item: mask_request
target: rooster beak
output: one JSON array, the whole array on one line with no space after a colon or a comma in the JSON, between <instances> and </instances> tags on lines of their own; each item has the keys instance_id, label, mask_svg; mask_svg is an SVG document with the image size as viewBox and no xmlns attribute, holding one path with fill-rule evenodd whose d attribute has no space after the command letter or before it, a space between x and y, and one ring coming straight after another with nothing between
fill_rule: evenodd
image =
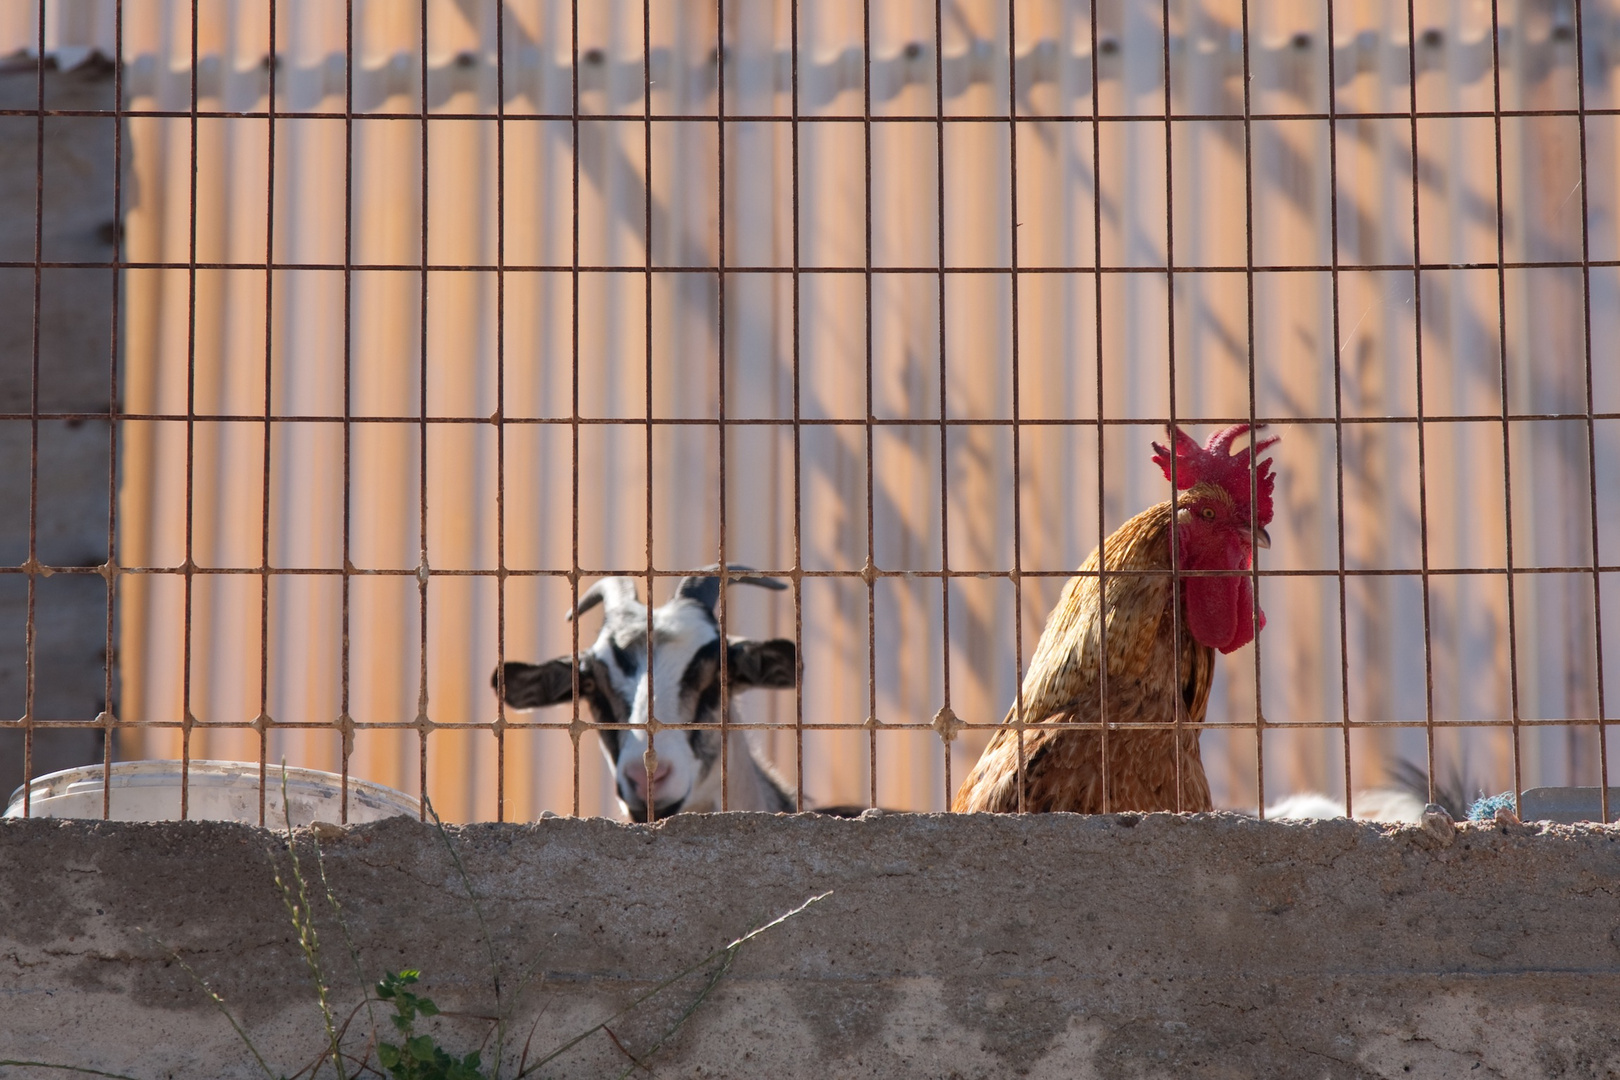
<instances>
[{"instance_id":1,"label":"rooster beak","mask_svg":"<svg viewBox=\"0 0 1620 1080\"><path fill-rule=\"evenodd\" d=\"M1267 531L1264 527L1258 525L1254 526L1253 539L1255 546L1268 549L1271 547L1271 540Z\"/></svg>"}]
</instances>

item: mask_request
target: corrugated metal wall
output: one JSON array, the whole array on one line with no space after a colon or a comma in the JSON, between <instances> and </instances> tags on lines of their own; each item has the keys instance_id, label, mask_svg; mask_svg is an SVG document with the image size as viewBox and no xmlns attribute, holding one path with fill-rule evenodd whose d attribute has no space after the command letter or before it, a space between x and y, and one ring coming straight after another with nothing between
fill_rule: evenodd
<instances>
[{"instance_id":1,"label":"corrugated metal wall","mask_svg":"<svg viewBox=\"0 0 1620 1080\"><path fill-rule=\"evenodd\" d=\"M1265 794L1343 789L1347 747L1356 788L1376 784L1395 756L1425 762L1424 728L1293 728L1298 723L1437 721L1436 762L1494 790L1513 784L1513 729L1448 724L1597 717L1596 568L1620 552L1620 295L1614 6L1582 4L1583 105L1572 6L1553 0L1502 3L1497 79L1488 1L1415 3L1416 57L1409 57L1407 4L1374 0L1333 5L1332 101L1323 3L1250 2L1247 40L1238 0L1177 0L1128 0L1100 5L1095 73L1090 9L1082 2L943 3L899 1L806 4L794 35L787 2L725 6L725 115L717 116L715 2L653 2L645 103L641 2L580 4L578 148L569 3L507 0L501 54L492 0L431 0L415 4L354 3L350 91L343 4L281 0L274 18L278 117L190 119L194 79L200 110L266 112L271 23L266 5L201 0L193 54L189 3L124 0L123 55L134 176L126 239L125 271L124 410L160 419L123 421L120 565L155 568L299 568L309 574L192 574L122 576L122 721L192 721L192 757L258 757L256 717L313 728L270 732L269 758L336 769L350 717L354 774L416 790L425 737L428 790L449 818L495 817L499 741L505 740L505 817L571 808L575 768L568 732L437 728L494 723L500 579L457 572L571 569L576 556L582 572L645 569L682 569L714 560L723 497L729 559L778 570L793 566L796 519L804 570L949 570L999 573L950 581L948 645L939 577L803 579L804 719L849 727L803 734L809 801L864 801L872 767L881 804L935 810L946 804L942 741L931 731L871 731L866 722L926 724L946 702L969 722L998 721L1015 689L1018 622L1026 658L1060 586L1101 535L1165 493L1147 452L1171 404L1179 418L1269 417L1281 423L1279 514L1262 568L1306 572L1262 580L1269 623L1258 647L1222 659L1209 719L1204 748L1218 805L1255 805L1257 686L1263 703ZM530 660L568 650L566 577L505 577L505 654ZM1598 782L1597 728L1555 725L1520 732L1523 784ZM112 3L50 4L47 48L113 47ZM734 591L732 632L793 634L792 599ZM581 811L613 809L591 737L581 740ZM792 723L791 694L742 697L744 719ZM31 13L0 16L0 47L31 41ZM145 729L140 753L177 757L181 732ZM950 750L960 780L987 735L968 731ZM1620 686L1620 631L1609 629L1607 713ZM762 740L792 775L796 741L786 729ZM1605 611L1620 611L1620 574L1603 575Z\"/></svg>"}]
</instances>

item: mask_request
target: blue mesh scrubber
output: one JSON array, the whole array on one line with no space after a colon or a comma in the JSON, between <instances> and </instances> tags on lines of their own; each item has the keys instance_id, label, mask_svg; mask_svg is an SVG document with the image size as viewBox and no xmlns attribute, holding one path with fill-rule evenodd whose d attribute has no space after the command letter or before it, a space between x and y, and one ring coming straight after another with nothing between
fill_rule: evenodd
<instances>
[{"instance_id":1,"label":"blue mesh scrubber","mask_svg":"<svg viewBox=\"0 0 1620 1080\"><path fill-rule=\"evenodd\" d=\"M1475 821L1493 821L1497 810L1505 808L1517 814L1516 800L1513 792L1509 791L1493 796L1481 796L1469 807L1468 818Z\"/></svg>"}]
</instances>

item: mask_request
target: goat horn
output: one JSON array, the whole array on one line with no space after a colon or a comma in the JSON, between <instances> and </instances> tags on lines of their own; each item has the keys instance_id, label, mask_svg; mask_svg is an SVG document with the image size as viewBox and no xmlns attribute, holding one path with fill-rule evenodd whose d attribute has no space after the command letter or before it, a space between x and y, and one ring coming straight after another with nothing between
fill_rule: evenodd
<instances>
[{"instance_id":1,"label":"goat horn","mask_svg":"<svg viewBox=\"0 0 1620 1080\"><path fill-rule=\"evenodd\" d=\"M634 579L626 577L608 577L598 581L580 596L577 607L564 616L570 621L602 603L609 618L618 611L630 605L640 606Z\"/></svg>"},{"instance_id":2,"label":"goat horn","mask_svg":"<svg viewBox=\"0 0 1620 1080\"><path fill-rule=\"evenodd\" d=\"M712 575L694 575L681 578L676 595L697 601L712 611L718 602L720 589L720 577ZM773 578L753 574L751 567L738 564L727 564L727 581L731 584L749 584L780 591L788 587L785 583ZM718 563L704 568L706 570L719 570ZM740 570L743 574L734 574Z\"/></svg>"}]
</instances>

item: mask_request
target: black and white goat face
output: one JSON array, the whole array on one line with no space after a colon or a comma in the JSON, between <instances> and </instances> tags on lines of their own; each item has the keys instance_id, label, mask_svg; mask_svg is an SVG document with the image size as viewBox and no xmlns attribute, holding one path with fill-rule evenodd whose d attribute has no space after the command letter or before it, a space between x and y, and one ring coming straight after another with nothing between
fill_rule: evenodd
<instances>
[{"instance_id":1,"label":"black and white goat face","mask_svg":"<svg viewBox=\"0 0 1620 1080\"><path fill-rule=\"evenodd\" d=\"M650 612L639 600L633 578L603 578L581 596L575 617L601 603L606 616L596 641L573 663L567 655L538 665L509 662L504 667L504 696L509 707L528 709L572 701L577 669L578 692L597 723L602 747L613 769L618 797L632 820L647 820L649 802L657 818L687 810L721 810L721 637L714 609L721 589L719 577L683 577L674 598ZM796 682L796 648L790 639L755 641L733 638L726 643L726 682L729 694L755 687L793 688ZM791 810L791 796L782 796L781 785L765 770L758 778L761 795L732 800L732 809ZM741 740L728 757L728 773L761 769ZM731 576L729 581L782 589L786 586L767 577ZM656 763L651 779L647 774L649 718L657 720L652 740ZM666 730L664 724L699 725L686 730Z\"/></svg>"}]
</instances>

